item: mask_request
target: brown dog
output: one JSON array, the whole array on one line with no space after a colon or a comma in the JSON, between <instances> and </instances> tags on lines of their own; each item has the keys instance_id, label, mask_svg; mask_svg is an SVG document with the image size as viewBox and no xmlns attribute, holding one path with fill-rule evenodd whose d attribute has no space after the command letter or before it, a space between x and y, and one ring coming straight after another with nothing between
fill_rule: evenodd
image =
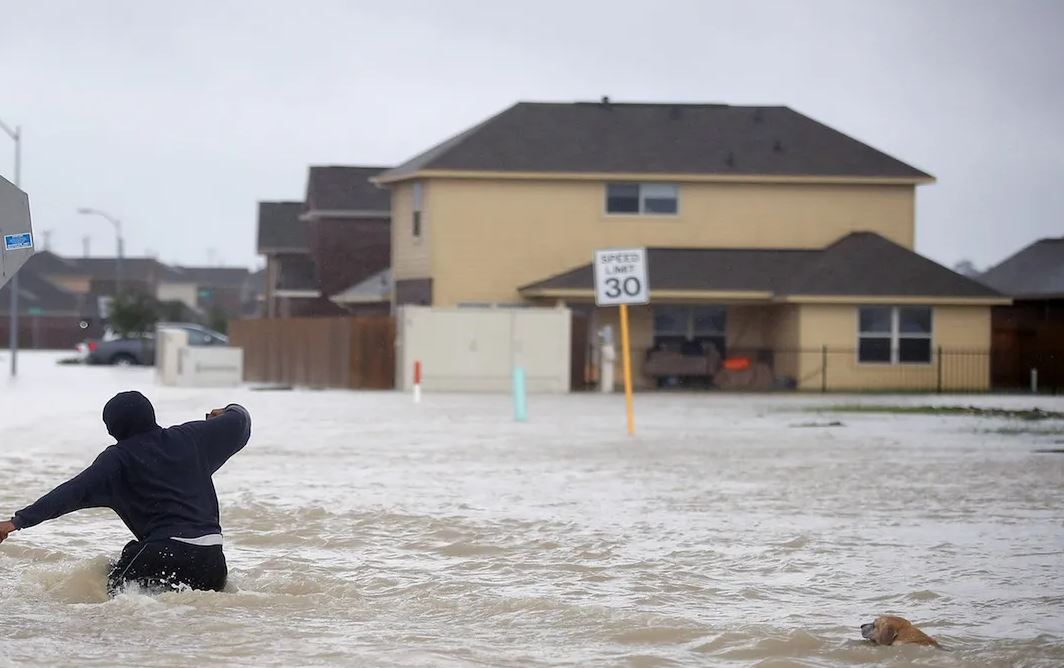
<instances>
[{"instance_id":1,"label":"brown dog","mask_svg":"<svg viewBox=\"0 0 1064 668\"><path fill-rule=\"evenodd\" d=\"M862 637L878 645L907 644L914 644L939 647L937 642L914 626L905 618L894 616L880 616L875 619L873 623L863 624L861 628Z\"/></svg>"}]
</instances>

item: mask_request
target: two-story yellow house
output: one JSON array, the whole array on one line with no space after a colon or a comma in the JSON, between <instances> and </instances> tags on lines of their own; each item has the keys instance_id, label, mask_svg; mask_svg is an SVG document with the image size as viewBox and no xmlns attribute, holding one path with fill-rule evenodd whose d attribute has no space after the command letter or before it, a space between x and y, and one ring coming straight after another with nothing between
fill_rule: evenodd
<instances>
[{"instance_id":1,"label":"two-story yellow house","mask_svg":"<svg viewBox=\"0 0 1064 668\"><path fill-rule=\"evenodd\" d=\"M999 294L913 252L915 186L934 182L930 175L788 108L710 104L617 104L606 99L597 103L520 103L375 178L392 192L392 266L395 304L467 305L566 304L588 317L574 350L592 345L595 334L616 320L614 309L594 309L590 260L595 248L648 247L652 303L632 311L633 352L637 381L644 388L695 378L733 387L770 385L829 389L980 388L987 387L991 305L1006 302ZM964 373L953 371L949 354L964 355Z\"/></svg>"}]
</instances>

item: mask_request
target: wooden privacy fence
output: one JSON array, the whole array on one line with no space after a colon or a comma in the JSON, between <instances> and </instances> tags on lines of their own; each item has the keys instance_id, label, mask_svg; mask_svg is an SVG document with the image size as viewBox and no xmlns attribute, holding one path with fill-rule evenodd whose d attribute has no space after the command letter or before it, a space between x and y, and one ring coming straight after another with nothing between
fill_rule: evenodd
<instances>
[{"instance_id":1,"label":"wooden privacy fence","mask_svg":"<svg viewBox=\"0 0 1064 668\"><path fill-rule=\"evenodd\" d=\"M395 385L395 324L391 316L357 316L359 317L262 319L231 321L229 327L231 344L244 349L245 381L328 388L373 389L393 389Z\"/></svg>"}]
</instances>

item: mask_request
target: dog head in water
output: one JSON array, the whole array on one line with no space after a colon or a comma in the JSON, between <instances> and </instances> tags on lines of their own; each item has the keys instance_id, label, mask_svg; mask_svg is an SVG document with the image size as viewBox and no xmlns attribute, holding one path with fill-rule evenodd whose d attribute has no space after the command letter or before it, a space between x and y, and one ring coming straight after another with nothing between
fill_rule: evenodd
<instances>
[{"instance_id":1,"label":"dog head in water","mask_svg":"<svg viewBox=\"0 0 1064 668\"><path fill-rule=\"evenodd\" d=\"M874 644L881 645L904 644L915 644L933 646L937 647L938 643L914 626L905 618L894 616L879 616L871 623L864 624L860 627L862 636Z\"/></svg>"}]
</instances>

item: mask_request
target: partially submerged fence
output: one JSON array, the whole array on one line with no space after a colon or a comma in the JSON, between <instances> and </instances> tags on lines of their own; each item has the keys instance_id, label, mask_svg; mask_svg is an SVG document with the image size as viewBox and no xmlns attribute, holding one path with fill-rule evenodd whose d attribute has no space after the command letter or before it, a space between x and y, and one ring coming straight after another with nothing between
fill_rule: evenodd
<instances>
[{"instance_id":1,"label":"partially submerged fence","mask_svg":"<svg viewBox=\"0 0 1064 668\"><path fill-rule=\"evenodd\" d=\"M230 322L229 331L232 344L244 348L245 381L252 382L330 388L373 389L392 389L395 385L395 324L391 316L358 316L335 318L296 318L243 320Z\"/></svg>"},{"instance_id":2,"label":"partially submerged fence","mask_svg":"<svg viewBox=\"0 0 1064 668\"><path fill-rule=\"evenodd\" d=\"M657 385L695 384L725 390L747 391L790 390L829 392L901 391L906 392L984 392L990 389L990 352L986 350L965 350L932 348L929 357L917 362L901 362L892 354L893 362L862 361L856 349L823 346L819 348L774 350L729 349L725 358L709 360L703 366L687 365L691 375L672 375L669 365L664 372L655 373ZM671 369L684 369L678 360Z\"/></svg>"}]
</instances>

